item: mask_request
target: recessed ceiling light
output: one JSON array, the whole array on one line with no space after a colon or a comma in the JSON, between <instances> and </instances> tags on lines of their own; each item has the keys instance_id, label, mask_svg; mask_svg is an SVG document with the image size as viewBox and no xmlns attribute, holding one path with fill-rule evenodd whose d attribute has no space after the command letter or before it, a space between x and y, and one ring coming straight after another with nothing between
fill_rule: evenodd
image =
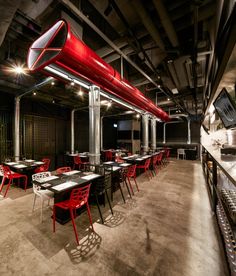
<instances>
[{"instance_id":1,"label":"recessed ceiling light","mask_svg":"<svg viewBox=\"0 0 236 276\"><path fill-rule=\"evenodd\" d=\"M136 115L136 118L140 118L140 114L138 112Z\"/></svg>"},{"instance_id":2,"label":"recessed ceiling light","mask_svg":"<svg viewBox=\"0 0 236 276\"><path fill-rule=\"evenodd\" d=\"M170 98L167 98L168 101L170 101Z\"/></svg>"},{"instance_id":3,"label":"recessed ceiling light","mask_svg":"<svg viewBox=\"0 0 236 276\"><path fill-rule=\"evenodd\" d=\"M33 95L36 96L38 94L35 92L33 92Z\"/></svg>"},{"instance_id":4,"label":"recessed ceiling light","mask_svg":"<svg viewBox=\"0 0 236 276\"><path fill-rule=\"evenodd\" d=\"M54 86L55 84L54 80L53 82L52 80L51 85Z\"/></svg>"}]
</instances>

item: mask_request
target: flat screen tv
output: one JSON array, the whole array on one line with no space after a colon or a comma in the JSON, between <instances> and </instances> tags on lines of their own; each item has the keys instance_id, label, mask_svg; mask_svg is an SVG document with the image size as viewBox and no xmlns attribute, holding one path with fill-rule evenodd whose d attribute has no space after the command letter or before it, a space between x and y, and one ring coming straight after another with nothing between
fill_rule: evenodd
<instances>
[{"instance_id":1,"label":"flat screen tv","mask_svg":"<svg viewBox=\"0 0 236 276\"><path fill-rule=\"evenodd\" d=\"M231 128L236 127L236 105L232 98L231 98L229 94L225 88L223 88L221 92L216 99L213 104L217 112L223 123L225 128Z\"/></svg>"}]
</instances>

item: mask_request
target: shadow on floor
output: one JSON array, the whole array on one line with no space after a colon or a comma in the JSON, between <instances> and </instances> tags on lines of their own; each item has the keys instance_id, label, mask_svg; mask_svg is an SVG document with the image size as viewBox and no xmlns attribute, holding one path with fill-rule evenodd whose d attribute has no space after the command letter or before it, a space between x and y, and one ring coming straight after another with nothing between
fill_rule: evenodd
<instances>
[{"instance_id":1,"label":"shadow on floor","mask_svg":"<svg viewBox=\"0 0 236 276\"><path fill-rule=\"evenodd\" d=\"M72 263L77 264L81 262L85 261L93 256L97 251L100 247L102 240L102 239L97 233L92 231L93 230L89 230L88 234L82 238L79 242L79 245L72 243L67 244L64 248L68 255L71 260Z\"/></svg>"}]
</instances>

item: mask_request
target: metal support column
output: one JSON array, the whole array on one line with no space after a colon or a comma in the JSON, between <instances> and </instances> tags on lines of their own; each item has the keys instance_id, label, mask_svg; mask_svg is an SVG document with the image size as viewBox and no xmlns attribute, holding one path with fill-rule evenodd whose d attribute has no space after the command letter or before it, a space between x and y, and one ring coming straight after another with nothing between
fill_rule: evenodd
<instances>
[{"instance_id":1,"label":"metal support column","mask_svg":"<svg viewBox=\"0 0 236 276\"><path fill-rule=\"evenodd\" d=\"M165 145L166 141L166 123L164 123L163 126L163 142Z\"/></svg>"},{"instance_id":2,"label":"metal support column","mask_svg":"<svg viewBox=\"0 0 236 276\"><path fill-rule=\"evenodd\" d=\"M74 116L75 110L74 108L71 112L71 154L75 153L74 152L74 150L75 142L74 144L75 139L74 132L75 134L74 129Z\"/></svg>"},{"instance_id":3,"label":"metal support column","mask_svg":"<svg viewBox=\"0 0 236 276\"><path fill-rule=\"evenodd\" d=\"M191 121L189 117L187 118L188 130L188 137L187 144L191 144Z\"/></svg>"},{"instance_id":4,"label":"metal support column","mask_svg":"<svg viewBox=\"0 0 236 276\"><path fill-rule=\"evenodd\" d=\"M20 101L22 97L28 94L41 87L42 87L53 80L53 78L51 77L49 77L37 84L31 88L27 91L15 97L14 123L14 157L15 161L19 161L20 157Z\"/></svg>"},{"instance_id":5,"label":"metal support column","mask_svg":"<svg viewBox=\"0 0 236 276\"><path fill-rule=\"evenodd\" d=\"M101 146L101 150L103 150L103 118L105 117L102 116L100 121L101 133L101 141L100 142Z\"/></svg>"},{"instance_id":6,"label":"metal support column","mask_svg":"<svg viewBox=\"0 0 236 276\"><path fill-rule=\"evenodd\" d=\"M148 116L149 115L145 114L143 115L142 116L142 123L143 135L142 139L143 137L142 141L143 139L142 143L143 141L143 153L146 154L148 152L149 148L148 141L149 143L148 130Z\"/></svg>"},{"instance_id":7,"label":"metal support column","mask_svg":"<svg viewBox=\"0 0 236 276\"><path fill-rule=\"evenodd\" d=\"M15 105L14 122L14 134L15 138L14 143L14 155L15 161L19 161L20 157L20 97L16 97L15 100Z\"/></svg>"},{"instance_id":8,"label":"metal support column","mask_svg":"<svg viewBox=\"0 0 236 276\"><path fill-rule=\"evenodd\" d=\"M90 87L89 96L89 152L90 152L89 156L89 160L91 164L100 164L100 88L96 86L92 86Z\"/></svg>"},{"instance_id":9,"label":"metal support column","mask_svg":"<svg viewBox=\"0 0 236 276\"><path fill-rule=\"evenodd\" d=\"M156 120L157 119L153 118L151 120L151 147L154 153L156 150Z\"/></svg>"}]
</instances>

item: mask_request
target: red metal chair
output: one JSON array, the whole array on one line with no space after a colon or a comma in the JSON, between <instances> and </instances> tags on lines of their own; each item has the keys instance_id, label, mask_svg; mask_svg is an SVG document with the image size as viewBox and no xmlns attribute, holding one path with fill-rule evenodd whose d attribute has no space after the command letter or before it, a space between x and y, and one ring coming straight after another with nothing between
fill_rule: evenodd
<instances>
[{"instance_id":1,"label":"red metal chair","mask_svg":"<svg viewBox=\"0 0 236 276\"><path fill-rule=\"evenodd\" d=\"M54 204L53 209L53 232L55 232L56 211L56 208L60 208L65 210L69 210L72 222L77 244L79 244L78 234L77 231L75 223L76 211L78 209L85 205L86 205L89 219L92 229L94 232L91 216L90 210L88 202L89 193L91 184L89 184L85 186L80 188L76 188L72 190L70 197L70 199L65 201L59 202Z\"/></svg>"},{"instance_id":2,"label":"red metal chair","mask_svg":"<svg viewBox=\"0 0 236 276\"><path fill-rule=\"evenodd\" d=\"M112 151L108 150L109 151L105 151L105 161L112 161L113 157L112 155Z\"/></svg>"},{"instance_id":3,"label":"red metal chair","mask_svg":"<svg viewBox=\"0 0 236 276\"><path fill-rule=\"evenodd\" d=\"M63 174L63 173L71 171L71 167L61 167L56 169L56 174Z\"/></svg>"},{"instance_id":4,"label":"red metal chair","mask_svg":"<svg viewBox=\"0 0 236 276\"><path fill-rule=\"evenodd\" d=\"M82 165L83 168L84 170L87 164L88 166L89 162L82 161L79 155L76 156L74 156L73 160L74 158L74 163L73 168L74 170L77 166L80 170Z\"/></svg>"},{"instance_id":5,"label":"red metal chair","mask_svg":"<svg viewBox=\"0 0 236 276\"><path fill-rule=\"evenodd\" d=\"M50 161L51 163L50 159L47 158L43 158L45 159L41 159L43 160L41 161L45 163L43 164L37 168L35 169L35 173L43 172L48 171L49 171Z\"/></svg>"},{"instance_id":6,"label":"red metal chair","mask_svg":"<svg viewBox=\"0 0 236 276\"><path fill-rule=\"evenodd\" d=\"M8 166L2 165L1 164L1 169L3 176L1 185L0 190L0 194L2 190L6 180L7 179L9 180L7 184L7 187L4 196L5 198L6 196L10 186L12 183L13 179L18 179L18 185L19 183L20 178L23 178L24 180L24 187L25 191L26 191L28 180L28 179L27 175L21 174L14 172L12 172Z\"/></svg>"},{"instance_id":7,"label":"red metal chair","mask_svg":"<svg viewBox=\"0 0 236 276\"><path fill-rule=\"evenodd\" d=\"M135 164L136 165L129 166L128 169L126 176L127 179L131 190L133 195L134 195L134 193L131 183L131 179L133 179L137 188L138 192L139 190L136 180L136 169L137 165Z\"/></svg>"},{"instance_id":8,"label":"red metal chair","mask_svg":"<svg viewBox=\"0 0 236 276\"><path fill-rule=\"evenodd\" d=\"M149 158L147 159L146 159L145 163L141 165L137 165L137 168L140 169L144 169L144 171L146 174L149 180L149 175L151 179L152 177L152 176L151 172L149 168L151 159Z\"/></svg>"},{"instance_id":9,"label":"red metal chair","mask_svg":"<svg viewBox=\"0 0 236 276\"><path fill-rule=\"evenodd\" d=\"M159 152L161 153L158 153L157 158L157 164L161 169L162 164L163 154L163 152Z\"/></svg>"},{"instance_id":10,"label":"red metal chair","mask_svg":"<svg viewBox=\"0 0 236 276\"><path fill-rule=\"evenodd\" d=\"M154 155L152 159L152 165L153 171L155 174L156 176L158 173L158 169L157 165L158 155Z\"/></svg>"}]
</instances>

